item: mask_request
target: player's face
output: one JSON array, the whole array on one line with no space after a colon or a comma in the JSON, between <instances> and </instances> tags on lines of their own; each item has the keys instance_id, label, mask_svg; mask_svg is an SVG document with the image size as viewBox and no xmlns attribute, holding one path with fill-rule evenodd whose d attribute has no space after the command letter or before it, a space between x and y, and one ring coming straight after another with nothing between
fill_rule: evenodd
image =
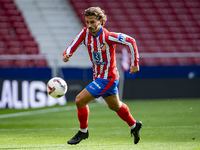
<instances>
[{"instance_id":1,"label":"player's face","mask_svg":"<svg viewBox=\"0 0 200 150\"><path fill-rule=\"evenodd\" d=\"M90 32L93 36L97 36L96 35L99 31L101 28L101 20L99 20L95 17L97 16L85 16L85 19L86 25L88 28Z\"/></svg>"}]
</instances>

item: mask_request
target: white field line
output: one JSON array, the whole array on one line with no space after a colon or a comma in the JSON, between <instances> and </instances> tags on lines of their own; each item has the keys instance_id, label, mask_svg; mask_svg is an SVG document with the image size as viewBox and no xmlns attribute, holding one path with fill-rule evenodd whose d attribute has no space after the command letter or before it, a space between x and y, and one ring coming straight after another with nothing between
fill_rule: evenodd
<instances>
[{"instance_id":1,"label":"white field line","mask_svg":"<svg viewBox=\"0 0 200 150\"><path fill-rule=\"evenodd\" d=\"M13 113L0 115L0 119L5 118L17 117L24 116L34 115L48 113L57 112L66 111L75 110L76 108L76 106L67 106L65 107L55 108L51 108L39 110L28 111L24 112ZM90 104L89 107L96 107L97 105L97 104ZM102 106L100 105L98 105L98 106Z\"/></svg>"},{"instance_id":2,"label":"white field line","mask_svg":"<svg viewBox=\"0 0 200 150\"><path fill-rule=\"evenodd\" d=\"M52 129L55 130L59 130L57 131L62 130L66 130L66 129L66 128L35 128L33 129L34 128L29 129L31 128L16 129L18 128L14 128L10 129L0 129L0 131L23 131L21 130L26 131L51 131ZM68 129L71 130L76 130L79 128L68 128L67 129ZM94 130L94 128L90 127L90 130Z\"/></svg>"},{"instance_id":3,"label":"white field line","mask_svg":"<svg viewBox=\"0 0 200 150\"><path fill-rule=\"evenodd\" d=\"M23 116L34 115L47 113L52 112L67 111L77 109L73 106L69 106L65 107L57 108L52 108L40 110L36 110L23 112L13 113L0 115L0 119L4 118L17 117Z\"/></svg>"}]
</instances>

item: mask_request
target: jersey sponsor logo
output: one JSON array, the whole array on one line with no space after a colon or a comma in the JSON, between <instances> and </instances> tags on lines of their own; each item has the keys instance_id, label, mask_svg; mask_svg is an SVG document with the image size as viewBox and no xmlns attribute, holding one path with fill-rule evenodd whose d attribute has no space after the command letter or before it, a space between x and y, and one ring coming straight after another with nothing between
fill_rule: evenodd
<instances>
[{"instance_id":1,"label":"jersey sponsor logo","mask_svg":"<svg viewBox=\"0 0 200 150\"><path fill-rule=\"evenodd\" d=\"M101 56L99 52L92 52L93 57L93 61L92 62L96 65L103 65L107 63L105 61L104 63L101 59Z\"/></svg>"},{"instance_id":2,"label":"jersey sponsor logo","mask_svg":"<svg viewBox=\"0 0 200 150\"><path fill-rule=\"evenodd\" d=\"M124 43L125 42L125 38L121 33L120 35L119 33L118 38L121 43Z\"/></svg>"},{"instance_id":3,"label":"jersey sponsor logo","mask_svg":"<svg viewBox=\"0 0 200 150\"><path fill-rule=\"evenodd\" d=\"M100 61L100 53L98 52L93 52L93 57L95 61Z\"/></svg>"}]
</instances>

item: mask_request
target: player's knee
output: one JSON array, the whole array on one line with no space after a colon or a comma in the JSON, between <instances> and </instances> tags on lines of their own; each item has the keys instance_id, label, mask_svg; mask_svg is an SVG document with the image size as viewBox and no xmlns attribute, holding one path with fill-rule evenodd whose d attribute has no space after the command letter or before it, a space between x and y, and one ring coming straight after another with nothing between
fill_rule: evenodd
<instances>
[{"instance_id":1,"label":"player's knee","mask_svg":"<svg viewBox=\"0 0 200 150\"><path fill-rule=\"evenodd\" d=\"M108 106L111 110L116 111L117 111L121 108L117 105L110 105Z\"/></svg>"},{"instance_id":2,"label":"player's knee","mask_svg":"<svg viewBox=\"0 0 200 150\"><path fill-rule=\"evenodd\" d=\"M81 103L81 99L80 96L76 96L75 103L77 107L80 107Z\"/></svg>"},{"instance_id":3,"label":"player's knee","mask_svg":"<svg viewBox=\"0 0 200 150\"><path fill-rule=\"evenodd\" d=\"M78 108L81 108L85 106L84 100L80 97L82 96L77 95L79 96L76 96L75 103Z\"/></svg>"}]
</instances>

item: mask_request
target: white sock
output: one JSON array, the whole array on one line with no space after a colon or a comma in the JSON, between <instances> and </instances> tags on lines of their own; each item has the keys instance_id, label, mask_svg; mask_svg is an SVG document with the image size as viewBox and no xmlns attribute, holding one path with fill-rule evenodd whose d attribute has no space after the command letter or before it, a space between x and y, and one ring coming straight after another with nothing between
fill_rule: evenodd
<instances>
[{"instance_id":1,"label":"white sock","mask_svg":"<svg viewBox=\"0 0 200 150\"><path fill-rule=\"evenodd\" d=\"M132 129L134 129L136 127L136 123L132 126L129 127Z\"/></svg>"},{"instance_id":2,"label":"white sock","mask_svg":"<svg viewBox=\"0 0 200 150\"><path fill-rule=\"evenodd\" d=\"M80 131L84 133L86 133L88 129L88 128L83 129L79 128L79 132Z\"/></svg>"}]
</instances>

